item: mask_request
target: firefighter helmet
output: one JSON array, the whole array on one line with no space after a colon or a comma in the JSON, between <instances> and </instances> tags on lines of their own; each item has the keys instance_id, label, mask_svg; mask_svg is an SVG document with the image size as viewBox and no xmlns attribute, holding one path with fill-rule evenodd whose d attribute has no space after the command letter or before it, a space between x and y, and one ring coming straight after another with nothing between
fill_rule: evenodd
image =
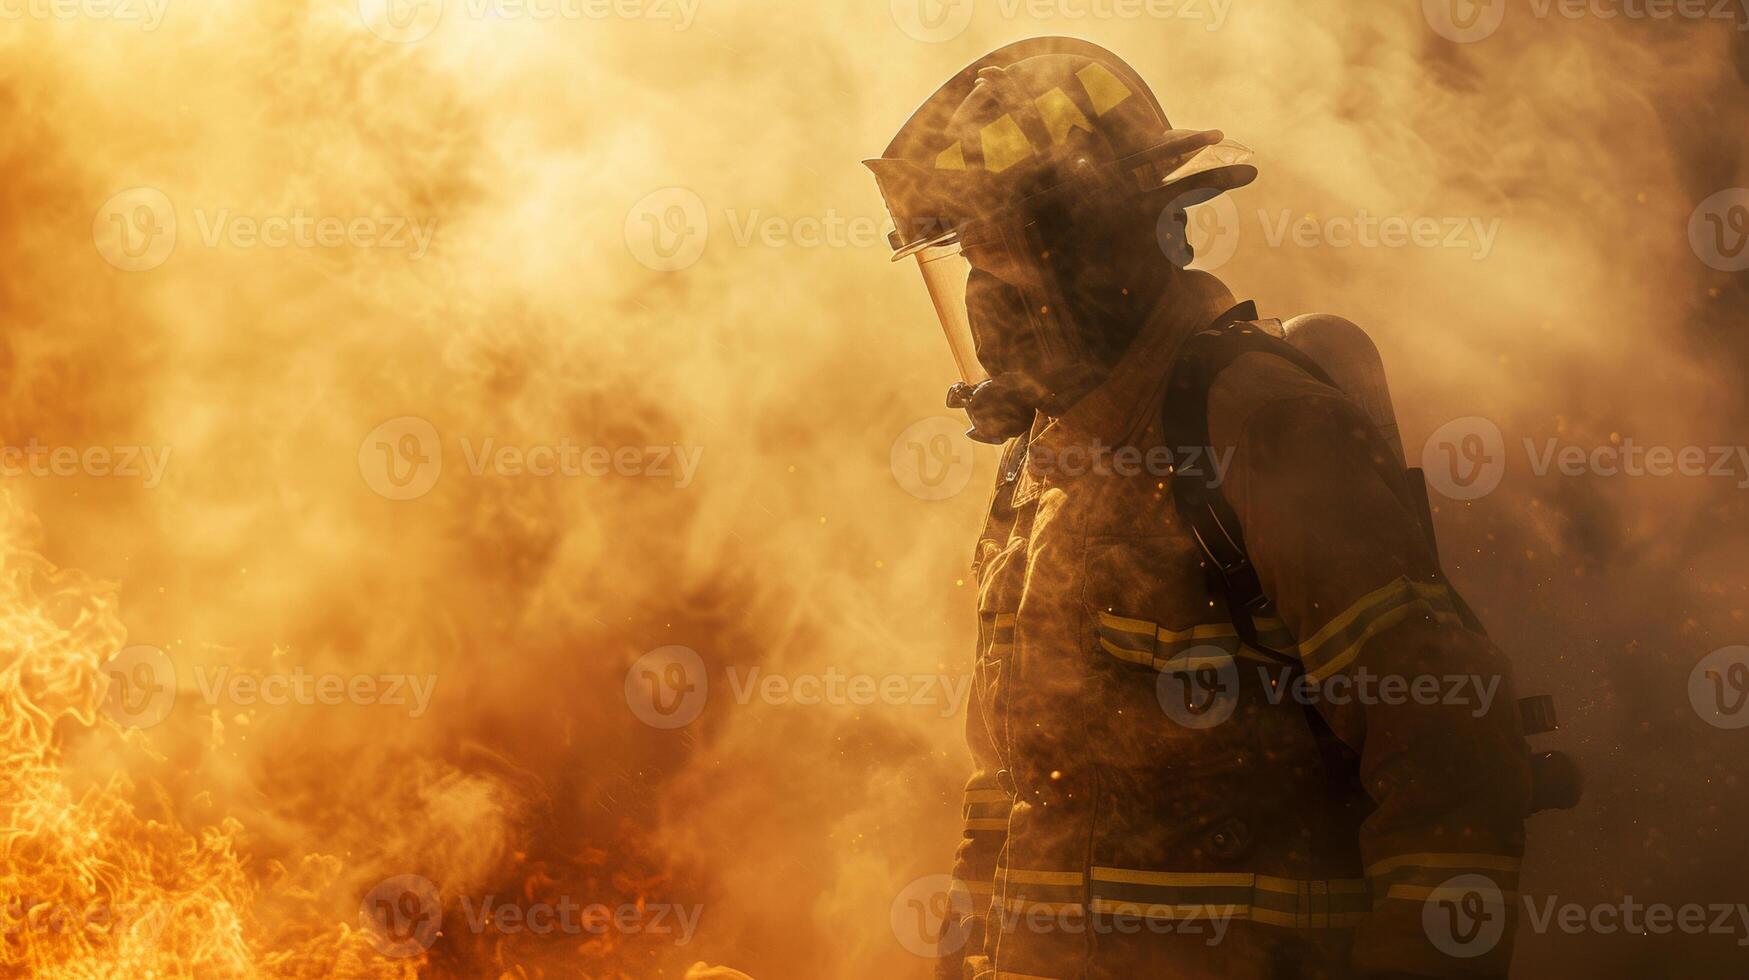
<instances>
[{"instance_id":1,"label":"firefighter helmet","mask_svg":"<svg viewBox=\"0 0 1749 980\"><path fill-rule=\"evenodd\" d=\"M956 74L915 112L880 158L868 160L895 225L890 237L895 260L916 256L964 384L977 385L997 370L975 313L968 313L968 278L973 282L972 307L978 308L978 272L1004 285L1003 317L1023 319L1019 333L1038 374L1088 361L1089 332L1075 322L1062 246L1067 230L1094 224L1092 217L1118 207L1139 214L1192 206L1256 178L1246 150L1215 131L1174 130L1152 91L1129 65L1106 49L1074 38L1047 37L1018 42L990 53Z\"/></svg>"}]
</instances>

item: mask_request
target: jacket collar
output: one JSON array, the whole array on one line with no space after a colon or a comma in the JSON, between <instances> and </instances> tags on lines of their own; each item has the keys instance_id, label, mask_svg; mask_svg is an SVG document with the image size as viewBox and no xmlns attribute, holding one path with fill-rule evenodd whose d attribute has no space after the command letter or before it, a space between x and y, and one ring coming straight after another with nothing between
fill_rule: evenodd
<instances>
[{"instance_id":1,"label":"jacket collar","mask_svg":"<svg viewBox=\"0 0 1749 980\"><path fill-rule=\"evenodd\" d=\"M1236 305L1232 293L1216 277L1201 271L1187 271L1164 299L1105 381L1056 419L1036 418L1028 445L1058 459L1064 449L1074 447L1089 451L1139 445L1149 426L1155 423L1154 410L1164 395L1173 362L1184 340Z\"/></svg>"}]
</instances>

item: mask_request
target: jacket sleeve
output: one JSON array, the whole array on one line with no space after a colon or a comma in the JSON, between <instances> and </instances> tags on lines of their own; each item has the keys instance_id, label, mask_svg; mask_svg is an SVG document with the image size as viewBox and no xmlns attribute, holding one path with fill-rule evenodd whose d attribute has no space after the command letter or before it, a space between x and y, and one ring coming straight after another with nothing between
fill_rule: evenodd
<instances>
[{"instance_id":1,"label":"jacket sleeve","mask_svg":"<svg viewBox=\"0 0 1749 980\"><path fill-rule=\"evenodd\" d=\"M1364 975L1505 976L1510 959L1523 828L1530 788L1529 764L1508 663L1485 634L1466 628L1417 515L1407 475L1368 418L1353 402L1280 357L1249 352L1220 374L1210 392L1210 437L1216 452L1233 451L1223 491L1237 515L1264 588L1298 642L1296 650L1319 710L1336 734L1359 754L1361 780L1377 806L1362 827L1360 844L1374 909L1356 936L1353 965Z\"/></svg>"}]
</instances>

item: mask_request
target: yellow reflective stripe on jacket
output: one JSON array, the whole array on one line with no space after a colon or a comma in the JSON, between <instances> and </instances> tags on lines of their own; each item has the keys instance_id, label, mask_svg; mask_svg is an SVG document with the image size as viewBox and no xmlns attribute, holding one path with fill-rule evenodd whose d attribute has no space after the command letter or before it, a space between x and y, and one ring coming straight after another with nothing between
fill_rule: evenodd
<instances>
[{"instance_id":1,"label":"yellow reflective stripe on jacket","mask_svg":"<svg viewBox=\"0 0 1749 980\"><path fill-rule=\"evenodd\" d=\"M994 615L991 627L989 653L993 656L1007 653L1013 648L1017 616L1013 613L999 613Z\"/></svg>"},{"instance_id":2,"label":"yellow reflective stripe on jacket","mask_svg":"<svg viewBox=\"0 0 1749 980\"><path fill-rule=\"evenodd\" d=\"M1360 925L1371 909L1371 887L1362 879L1294 879L1251 873L1166 872L1099 867L1092 868L1086 907L1095 913L1172 920L1191 918L1237 918L1280 927L1304 929L1348 928ZM1059 912L1082 911L1084 877L1080 872L999 871L996 884L1002 893L1001 906L1008 911L1046 910Z\"/></svg>"},{"instance_id":3,"label":"yellow reflective stripe on jacket","mask_svg":"<svg viewBox=\"0 0 1749 980\"><path fill-rule=\"evenodd\" d=\"M1354 661L1364 644L1375 635L1416 614L1430 616L1442 622L1462 623L1448 588L1442 584L1416 582L1402 577L1364 596L1299 645L1299 655L1309 681L1322 681Z\"/></svg>"},{"instance_id":4,"label":"yellow reflective stripe on jacket","mask_svg":"<svg viewBox=\"0 0 1749 980\"><path fill-rule=\"evenodd\" d=\"M1437 901L1464 902L1478 895L1477 888L1462 885L1433 887L1409 885L1391 885L1385 894L1383 899L1417 902ZM1488 903L1508 907L1517 901L1517 891L1499 890L1499 902ZM1490 895L1485 898L1494 898Z\"/></svg>"},{"instance_id":5,"label":"yellow reflective stripe on jacket","mask_svg":"<svg viewBox=\"0 0 1749 980\"><path fill-rule=\"evenodd\" d=\"M995 885L990 881L969 881L956 878L950 882L950 892L961 892L975 899L980 898L987 902L993 895Z\"/></svg>"},{"instance_id":6,"label":"yellow reflective stripe on jacket","mask_svg":"<svg viewBox=\"0 0 1749 980\"><path fill-rule=\"evenodd\" d=\"M1380 860L1366 868L1368 877L1382 877L1404 869L1435 869L1450 872L1472 870L1488 870L1516 873L1521 869L1522 859L1513 855L1477 853L1428 853L1410 853Z\"/></svg>"},{"instance_id":7,"label":"yellow reflective stripe on jacket","mask_svg":"<svg viewBox=\"0 0 1749 980\"><path fill-rule=\"evenodd\" d=\"M1240 642L1236 628L1229 622L1197 624L1181 630L1168 629L1151 622L1124 617L1103 611L1097 613L1096 632L1102 648L1119 659L1160 670L1190 668L1181 655L1199 646L1213 646L1227 654L1268 660ZM1296 642L1280 619L1262 618L1255 620L1259 642L1274 649L1292 648Z\"/></svg>"},{"instance_id":8,"label":"yellow reflective stripe on jacket","mask_svg":"<svg viewBox=\"0 0 1749 980\"><path fill-rule=\"evenodd\" d=\"M1370 886L1362 879L1299 880L1251 873L1210 873L1164 872L1096 867L1092 871L1092 907L1095 912L1161 919L1204 918L1238 918L1276 926L1305 929L1354 927L1371 911Z\"/></svg>"},{"instance_id":9,"label":"yellow reflective stripe on jacket","mask_svg":"<svg viewBox=\"0 0 1749 980\"><path fill-rule=\"evenodd\" d=\"M1000 895L999 905L1007 911L1020 912L1039 910L1057 913L1084 912L1085 890L1085 875L1077 871L1053 871L1003 868L997 871L996 885Z\"/></svg>"},{"instance_id":10,"label":"yellow reflective stripe on jacket","mask_svg":"<svg viewBox=\"0 0 1749 980\"><path fill-rule=\"evenodd\" d=\"M1366 869L1375 893L1383 900L1425 901L1431 898L1450 898L1476 894L1477 888L1462 882L1448 886L1456 878L1484 879L1511 902L1517 891L1521 859L1512 855L1487 853L1427 852L1405 854L1377 861Z\"/></svg>"},{"instance_id":11,"label":"yellow reflective stripe on jacket","mask_svg":"<svg viewBox=\"0 0 1749 980\"><path fill-rule=\"evenodd\" d=\"M968 832L1006 832L1012 801L1005 791L998 788L969 789L965 792L962 810L964 829Z\"/></svg>"}]
</instances>

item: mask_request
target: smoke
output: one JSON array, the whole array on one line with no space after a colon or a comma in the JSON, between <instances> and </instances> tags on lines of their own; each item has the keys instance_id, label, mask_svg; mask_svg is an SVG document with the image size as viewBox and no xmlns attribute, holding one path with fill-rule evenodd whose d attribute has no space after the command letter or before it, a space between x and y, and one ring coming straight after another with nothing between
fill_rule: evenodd
<instances>
[{"instance_id":1,"label":"smoke","mask_svg":"<svg viewBox=\"0 0 1749 980\"><path fill-rule=\"evenodd\" d=\"M1540 17L1515 4L1496 35L1465 45L1440 38L1416 9L1254 2L1211 19L1011 18L993 3L944 43L914 41L881 4L809 5L708 0L690 12L540 17L453 3L427 37L408 38L364 2L167 6L156 29L103 16L13 18L0 34L1 444L41 450L4 484L22 514L6 526L12 551L114 583L102 628L78 634L63 665L82 705L32 742L31 792L70 814L87 791L129 882L107 900L175 910L150 947L41 929L7 969L124 971L154 956L252 975L679 976L700 960L770 978L917 975L927 968L888 927L893 900L915 878L943 871L958 833L962 719L943 701L968 672L973 630L965 568L995 460L977 449L966 489L939 502L894 476L908 426L936 415L950 368L914 273L887 263L879 199L860 165L948 73L1015 36L1071 32L1113 47L1151 80L1176 125L1219 127L1256 149L1264 177L1232 200L1239 235L1219 273L1270 315L1335 311L1364 324L1382 346L1410 451L1451 418L1487 416L1516 455L1499 492L1439 512L1449 570L1519 665L1522 688L1559 693L1570 748L1593 778L1586 809L1536 821L1525 890L1574 900L1738 901L1736 874L1716 857L1746 809L1725 739L1693 715L1684 684L1696 660L1741 638L1745 580L1735 557L1743 491L1721 480L1535 476L1518 447L1523 440L1708 446L1741 442L1744 280L1696 261L1688 214L1712 192L1744 184L1742 38L1725 24ZM1606 977L1728 962L1730 939L1526 936L1518 966L1533 976L1561 964ZM129 644L160 648L174 668L175 707L135 734L98 709L91 671ZM359 919L380 883L414 875L441 893L442 933L393 960ZM710 692L690 725L656 728L636 709L640 658L674 646L692 651ZM1367 217L1434 218L1459 248L1340 246L1326 231ZM482 906L559 910L569 903L626 912L626 926L535 931L532 918L480 926ZM138 251L144 216L176 218L171 252ZM898 697L851 697L856 677L902 679ZM164 460L159 481L122 472L127 450ZM112 450L56 473L54 448Z\"/></svg>"}]
</instances>

